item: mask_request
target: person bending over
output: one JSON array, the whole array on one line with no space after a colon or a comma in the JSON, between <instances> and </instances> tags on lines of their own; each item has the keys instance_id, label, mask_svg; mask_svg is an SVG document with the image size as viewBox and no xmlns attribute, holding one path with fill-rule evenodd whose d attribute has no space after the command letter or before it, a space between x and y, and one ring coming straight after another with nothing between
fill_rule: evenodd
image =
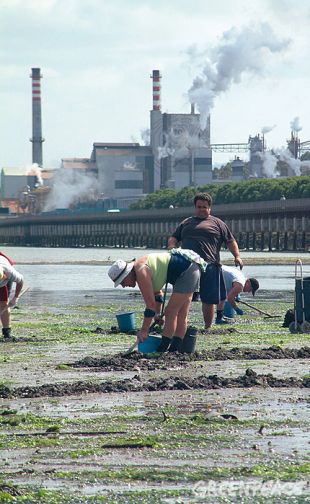
<instances>
[{"instance_id":1,"label":"person bending over","mask_svg":"<svg viewBox=\"0 0 310 504\"><path fill-rule=\"evenodd\" d=\"M259 283L257 279L253 278L246 278L242 272L235 268L223 265L222 266L222 271L226 289L227 293L227 300L231 306L236 312L239 315L243 315L243 310L237 306L237 302L240 300L239 296L241 292L252 292L253 296L254 296L259 287ZM225 299L217 305L217 311L215 323L218 324L224 324L228 322L224 318L224 309Z\"/></svg>"},{"instance_id":2,"label":"person bending over","mask_svg":"<svg viewBox=\"0 0 310 504\"><path fill-rule=\"evenodd\" d=\"M11 316L10 309L17 305L19 295L23 286L23 277L14 267L12 261L1 252L0 253L0 315L2 326L2 333L4 340L10 340L11 336ZM14 284L15 286L15 292L14 289Z\"/></svg>"},{"instance_id":3,"label":"person bending over","mask_svg":"<svg viewBox=\"0 0 310 504\"><path fill-rule=\"evenodd\" d=\"M167 283L172 284L173 290L164 313L164 323L161 343L158 349L159 352L171 351L172 352L180 350L187 327L187 318L193 293L199 286L201 272L208 266L199 256L190 250L176 249L166 252L152 253L128 262L119 259L110 267L108 274L116 288L119 284L124 288L138 285L146 306L142 326L137 335L139 341L144 341L148 336L152 320L160 321L160 309L163 301L162 294L162 288Z\"/></svg>"}]
</instances>

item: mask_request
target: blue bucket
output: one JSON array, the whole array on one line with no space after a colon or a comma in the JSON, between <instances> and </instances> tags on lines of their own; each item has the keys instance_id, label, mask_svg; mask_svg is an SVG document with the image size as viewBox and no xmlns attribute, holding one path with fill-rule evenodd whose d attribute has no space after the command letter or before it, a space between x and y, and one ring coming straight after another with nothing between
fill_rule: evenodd
<instances>
[{"instance_id":1,"label":"blue bucket","mask_svg":"<svg viewBox=\"0 0 310 504\"><path fill-rule=\"evenodd\" d=\"M228 318L234 318L235 314L235 311L231 305L228 301L225 301L224 310L224 316Z\"/></svg>"},{"instance_id":2,"label":"blue bucket","mask_svg":"<svg viewBox=\"0 0 310 504\"><path fill-rule=\"evenodd\" d=\"M119 330L122 332L129 332L135 330L135 316L134 312L128 312L126 313L121 313L116 315L117 323L118 321Z\"/></svg>"},{"instance_id":3,"label":"blue bucket","mask_svg":"<svg viewBox=\"0 0 310 504\"><path fill-rule=\"evenodd\" d=\"M162 340L162 339L161 335L149 335L146 340L143 341L138 344L138 351L142 353L151 353L156 352Z\"/></svg>"}]
</instances>

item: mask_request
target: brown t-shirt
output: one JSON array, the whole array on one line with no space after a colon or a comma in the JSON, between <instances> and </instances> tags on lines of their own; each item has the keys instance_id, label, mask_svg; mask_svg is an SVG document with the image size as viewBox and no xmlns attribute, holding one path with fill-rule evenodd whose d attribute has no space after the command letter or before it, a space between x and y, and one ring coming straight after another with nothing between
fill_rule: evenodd
<instances>
[{"instance_id":1,"label":"brown t-shirt","mask_svg":"<svg viewBox=\"0 0 310 504\"><path fill-rule=\"evenodd\" d=\"M172 235L175 238L182 244L182 248L194 250L197 253L208 262L220 263L220 252L222 244L227 244L235 239L229 228L222 220L211 215L206 218L201 218L194 216L188 218L181 222Z\"/></svg>"}]
</instances>

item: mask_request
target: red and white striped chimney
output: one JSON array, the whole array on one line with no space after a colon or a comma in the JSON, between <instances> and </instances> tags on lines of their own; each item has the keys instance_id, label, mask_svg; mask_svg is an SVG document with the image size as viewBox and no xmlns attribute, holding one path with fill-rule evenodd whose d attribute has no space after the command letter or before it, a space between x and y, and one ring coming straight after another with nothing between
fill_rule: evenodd
<instances>
[{"instance_id":1,"label":"red and white striped chimney","mask_svg":"<svg viewBox=\"0 0 310 504\"><path fill-rule=\"evenodd\" d=\"M42 137L42 128L41 105L41 85L40 80L42 76L40 72L40 68L32 68L32 72L31 76L32 82L32 137L30 140L32 143L32 163L36 163L40 166L42 166L43 159L42 150L42 143L45 141Z\"/></svg>"},{"instance_id":2,"label":"red and white striped chimney","mask_svg":"<svg viewBox=\"0 0 310 504\"><path fill-rule=\"evenodd\" d=\"M160 111L161 109L161 86L160 81L161 77L160 72L159 70L153 70L151 78L152 78L153 82L153 110L157 110Z\"/></svg>"}]
</instances>

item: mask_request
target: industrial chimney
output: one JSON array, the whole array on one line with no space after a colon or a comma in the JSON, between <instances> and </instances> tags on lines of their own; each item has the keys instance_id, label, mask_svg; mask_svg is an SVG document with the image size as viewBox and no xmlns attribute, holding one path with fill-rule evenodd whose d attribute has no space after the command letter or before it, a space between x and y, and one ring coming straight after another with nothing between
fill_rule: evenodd
<instances>
[{"instance_id":1,"label":"industrial chimney","mask_svg":"<svg viewBox=\"0 0 310 504\"><path fill-rule=\"evenodd\" d=\"M161 77L160 72L159 70L153 70L151 78L152 78L153 82L153 110L161 110L161 93L160 95L161 88L160 81Z\"/></svg>"},{"instance_id":2,"label":"industrial chimney","mask_svg":"<svg viewBox=\"0 0 310 504\"><path fill-rule=\"evenodd\" d=\"M161 110L161 87L160 82L161 76L159 70L153 70L151 77L153 81L153 107L150 113L150 135L151 145L154 162L153 180L151 182L151 190L154 191L158 190L161 186L162 176L162 165L161 160L159 157L159 149L163 144L163 120Z\"/></svg>"},{"instance_id":3,"label":"industrial chimney","mask_svg":"<svg viewBox=\"0 0 310 504\"><path fill-rule=\"evenodd\" d=\"M32 137L30 140L32 143L32 163L35 163L42 167L43 160L42 151L42 143L44 142L44 138L42 138L42 131L41 108L41 89L40 80L42 77L40 73L40 68L32 68L32 72L31 76L32 82Z\"/></svg>"}]
</instances>

